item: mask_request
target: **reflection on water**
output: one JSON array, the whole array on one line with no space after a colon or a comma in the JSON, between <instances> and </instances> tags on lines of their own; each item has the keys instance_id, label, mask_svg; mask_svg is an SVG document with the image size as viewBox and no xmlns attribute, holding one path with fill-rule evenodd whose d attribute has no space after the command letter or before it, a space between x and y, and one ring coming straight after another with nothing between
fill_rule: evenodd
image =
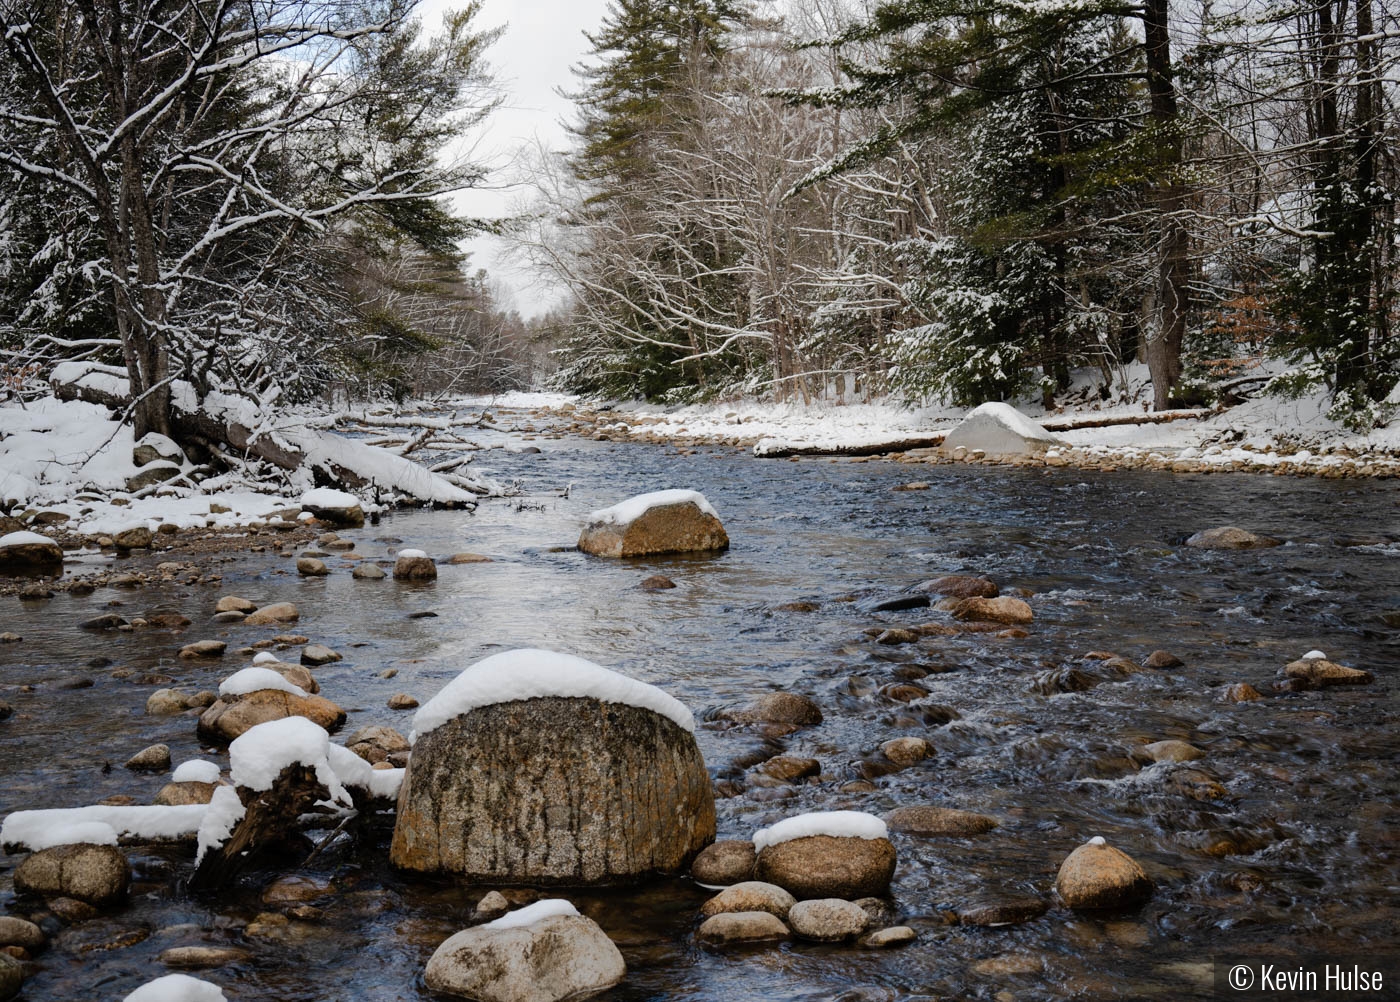
<instances>
[{"instance_id":1,"label":"reflection on water","mask_svg":"<svg viewBox=\"0 0 1400 1002\"><path fill-rule=\"evenodd\" d=\"M533 456L491 451L476 461L525 484L527 498L484 503L477 512L401 512L349 535L368 558L389 556L397 539L435 554L478 551L494 562L445 567L431 587L353 580L332 556L330 578L301 579L275 554L239 554L222 565L222 588L167 587L7 605L2 624L26 639L0 649L0 693L18 712L0 726L0 810L81 804L123 793L147 802L162 780L128 773L119 764L149 742L169 742L177 762L200 752L191 718L147 718L144 699L157 685L207 689L243 661L178 662L181 643L217 636L234 648L279 631L209 622L219 593L299 605L299 631L344 653L345 661L316 670L324 694L351 711L348 729L379 722L407 731L410 716L384 707L397 691L425 698L465 665L501 647L540 646L576 653L661 686L704 713L778 687L808 693L823 706L827 722L783 740L787 752L819 758L824 775L810 786L719 801L720 837L738 837L793 811L934 803L996 815L1002 826L976 841L897 838L896 912L922 939L893 954L801 944L726 955L697 949L692 934L703 893L685 882L573 896L621 945L629 977L608 999L802 999L1207 997L1211 954L1360 952L1393 948L1397 926L1396 638L1380 617L1400 606L1395 489L1391 484L1212 476L758 461L726 449L684 457L658 447L566 441ZM179 849L139 856L130 909L62 932L26 987L25 1000L113 999L160 972L160 950L197 943L245 945L253 959L209 974L239 1000L425 999L419 974L433 947L462 924L483 889L402 880L384 865L388 833L380 824L320 855L312 868L338 892L269 937L244 936L269 873L207 901L180 890L191 863ZM1100 833L1139 858L1159 885L1141 912L1101 922L1056 910L1024 926L989 931L948 924L946 912L987 893L1048 893L1058 864L1073 846ZM587 512L641 491L696 487L720 509L734 547L718 559L609 562L568 551ZM873 645L864 628L940 618L929 611L865 615L854 598L893 592L936 574L965 570L1031 591L1037 618L1028 638L929 637L916 648ZM1247 680L1267 692L1278 668L1313 647L1376 673L1375 685L1231 705L1216 701L1218 686ZM1182 657L1185 668L1112 677L1087 691L1047 697L1030 692L1035 676L1099 649L1139 660L1158 647ZM196 620L186 631L91 635L74 627L119 600L128 616L162 605ZM882 741L907 733L930 738L936 758L843 792ZM1231 522L1289 539L1280 549L1239 553L1187 551L1180 541L1196 529ZM761 742L755 733L707 724L697 736L715 774ZM1142 741L1187 739L1208 752L1202 763L1145 766L1130 753ZM882 684L921 674L927 702L955 709L952 721L879 696ZM1202 770L1226 790L1216 800L1193 800L1179 773ZM637 583L653 572L672 577L678 589L644 593ZM134 928L149 934L133 946L99 949ZM918 474L930 491L890 492ZM814 613L776 609L799 599L818 604Z\"/></svg>"}]
</instances>

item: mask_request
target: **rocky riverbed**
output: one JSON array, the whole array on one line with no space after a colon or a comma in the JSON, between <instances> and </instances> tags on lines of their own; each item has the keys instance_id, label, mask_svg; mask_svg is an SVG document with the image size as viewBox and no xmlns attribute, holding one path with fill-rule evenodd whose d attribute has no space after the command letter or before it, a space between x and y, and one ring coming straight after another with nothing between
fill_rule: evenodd
<instances>
[{"instance_id":1,"label":"rocky riverbed","mask_svg":"<svg viewBox=\"0 0 1400 1002\"><path fill-rule=\"evenodd\" d=\"M135 847L125 904L94 911L15 897L16 855L0 863L0 914L35 921L44 942L21 946L26 999L113 999L170 970L193 970L243 1000L431 998L422 974L435 949L466 926L492 890L512 906L563 894L619 946L628 974L606 998L894 999L913 995L1008 999L1209 997L1210 956L1385 951L1399 919L1390 806L1400 789L1393 765L1399 532L1389 483L938 464L919 471L928 488L908 491L910 467L889 461L761 463L729 447L697 448L537 437L539 454L494 450L476 461L525 492L469 512L398 512L362 529L271 531L182 553L95 553L93 574L140 570L145 580L6 601L0 630L22 639L0 645L0 814L121 798L148 804L172 777L123 766L149 746L165 743L175 764L198 756L228 764L197 732L198 704L168 716L146 712L158 689L199 696L264 651L297 663L314 644L342 657L302 666L347 715L344 736L372 724L407 732L412 711L467 665L503 648L543 647L575 653L661 687L697 712L696 737L715 786L718 838L734 842L801 811L856 810L886 819L897 861L888 893L860 903L871 929L908 928L915 941L891 950L787 936L738 950L700 936L710 892L685 877L583 893L409 878L388 866L391 815L335 838L309 860L252 872L218 892L191 894L192 847ZM696 487L717 507L732 544L722 557L605 560L571 550L588 513L641 491ZM1141 866L1151 896L1103 915L1073 910L1055 884L1066 857L1098 835ZM969 595L915 586L954 574L992 580L1016 621L979 619ZM436 557L435 581L357 578L356 567L393 568L405 547ZM252 623L217 611L227 596L297 606L296 622ZM1232 524L1281 544L1255 549L1198 549L1188 536ZM1320 685L1317 665L1288 669L1312 650L1372 676L1367 684ZM785 918L809 931L861 925L860 916L834 905ZM130 628L81 628L106 615ZM298 560L318 561L326 573L298 573ZM661 575L675 588L641 587Z\"/></svg>"}]
</instances>

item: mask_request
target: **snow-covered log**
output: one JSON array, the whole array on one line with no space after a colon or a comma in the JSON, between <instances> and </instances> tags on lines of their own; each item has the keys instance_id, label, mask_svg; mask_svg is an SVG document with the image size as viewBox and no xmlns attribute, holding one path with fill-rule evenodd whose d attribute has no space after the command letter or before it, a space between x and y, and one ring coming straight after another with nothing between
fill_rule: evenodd
<instances>
[{"instance_id":1,"label":"snow-covered log","mask_svg":"<svg viewBox=\"0 0 1400 1002\"><path fill-rule=\"evenodd\" d=\"M450 480L390 451L315 428L309 423L272 426L251 400L242 397L213 392L200 401L190 384L177 381L172 388L174 434L186 442L211 443L287 470L307 469L318 479L354 488L374 487L391 494L400 494L421 502L451 506L469 504L478 496L500 496L504 489L492 480L460 474ZM64 362L55 367L49 379L56 395L63 400L81 400L124 411L131 403L127 379L123 369L87 362Z\"/></svg>"},{"instance_id":2,"label":"snow-covered log","mask_svg":"<svg viewBox=\"0 0 1400 1002\"><path fill-rule=\"evenodd\" d=\"M753 448L753 455L758 458L785 458L795 456L862 456L879 455L921 448L934 448L941 445L946 435L946 431L912 435L906 434L898 438L864 436L850 439L824 440L802 442L771 438L760 440Z\"/></svg>"}]
</instances>

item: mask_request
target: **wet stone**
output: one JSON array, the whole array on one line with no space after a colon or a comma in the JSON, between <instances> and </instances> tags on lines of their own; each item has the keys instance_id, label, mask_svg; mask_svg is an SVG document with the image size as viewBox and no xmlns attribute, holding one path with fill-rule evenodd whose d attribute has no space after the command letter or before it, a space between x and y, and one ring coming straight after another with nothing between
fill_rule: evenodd
<instances>
[{"instance_id":1,"label":"wet stone","mask_svg":"<svg viewBox=\"0 0 1400 1002\"><path fill-rule=\"evenodd\" d=\"M996 827L998 823L994 818L972 812L930 805L900 807L886 815L885 820L892 831L927 837L949 837L966 838L984 834Z\"/></svg>"},{"instance_id":2,"label":"wet stone","mask_svg":"<svg viewBox=\"0 0 1400 1002\"><path fill-rule=\"evenodd\" d=\"M726 887L752 879L756 858L756 852L752 841L720 840L705 848L692 863L691 876L698 884Z\"/></svg>"},{"instance_id":3,"label":"wet stone","mask_svg":"<svg viewBox=\"0 0 1400 1002\"><path fill-rule=\"evenodd\" d=\"M168 745L162 744L156 744L148 747L135 754L125 762L125 768L135 771L148 771L161 772L168 771L171 765L171 753Z\"/></svg>"},{"instance_id":4,"label":"wet stone","mask_svg":"<svg viewBox=\"0 0 1400 1002\"><path fill-rule=\"evenodd\" d=\"M1164 650L1155 650L1142 662L1146 668L1161 670L1182 667L1185 663L1179 658Z\"/></svg>"},{"instance_id":5,"label":"wet stone","mask_svg":"<svg viewBox=\"0 0 1400 1002\"><path fill-rule=\"evenodd\" d=\"M253 956L249 951L233 947L224 947L195 945L168 948L160 953L159 960L165 966L180 970L212 968L251 962Z\"/></svg>"},{"instance_id":6,"label":"wet stone","mask_svg":"<svg viewBox=\"0 0 1400 1002\"><path fill-rule=\"evenodd\" d=\"M959 923L965 925L987 927L998 927L1031 921L1045 914L1049 904L1041 898L1030 896L997 896L972 901L956 910Z\"/></svg>"},{"instance_id":7,"label":"wet stone","mask_svg":"<svg viewBox=\"0 0 1400 1002\"><path fill-rule=\"evenodd\" d=\"M852 901L835 898L804 900L793 905L788 915L788 922L794 934L802 939L830 942L853 938L864 932L870 924L870 919L866 911Z\"/></svg>"},{"instance_id":8,"label":"wet stone","mask_svg":"<svg viewBox=\"0 0 1400 1002\"><path fill-rule=\"evenodd\" d=\"M781 919L786 918L796 901L793 895L777 885L760 881L748 880L728 887L702 905L700 913L706 917L725 913L768 912Z\"/></svg>"},{"instance_id":9,"label":"wet stone","mask_svg":"<svg viewBox=\"0 0 1400 1002\"><path fill-rule=\"evenodd\" d=\"M892 926L870 933L860 940L860 946L871 949L888 949L906 945L917 940L917 934L913 929L907 926Z\"/></svg>"},{"instance_id":10,"label":"wet stone","mask_svg":"<svg viewBox=\"0 0 1400 1002\"><path fill-rule=\"evenodd\" d=\"M787 939L792 933L782 920L765 911L718 914L706 919L699 928L697 935L702 942L715 945L727 945Z\"/></svg>"}]
</instances>

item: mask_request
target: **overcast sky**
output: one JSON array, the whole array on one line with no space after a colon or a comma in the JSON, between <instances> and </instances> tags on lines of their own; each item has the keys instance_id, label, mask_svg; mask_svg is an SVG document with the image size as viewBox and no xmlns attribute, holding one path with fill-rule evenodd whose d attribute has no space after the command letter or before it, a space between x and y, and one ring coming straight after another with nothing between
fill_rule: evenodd
<instances>
[{"instance_id":1,"label":"overcast sky","mask_svg":"<svg viewBox=\"0 0 1400 1002\"><path fill-rule=\"evenodd\" d=\"M504 104L491 118L476 154L506 164L520 146L540 141L555 149L563 148L566 136L560 122L571 117L572 103L556 92L576 88L570 68L584 57L588 44L582 32L596 30L606 12L607 0L485 0L479 26L485 28L506 24L505 34L487 53L504 97ZM554 290L531 287L529 277L514 270L498 259L499 245L491 238L479 238L469 243L474 267L484 267L512 288L516 308L528 316L544 311L558 295ZM523 192L504 183L511 179L501 176L501 186L461 193L457 200L460 210L468 215L493 218L509 214L512 201L521 199ZM431 31L440 21L443 10L462 6L453 0L426 0L420 9L425 27Z\"/></svg>"}]
</instances>

